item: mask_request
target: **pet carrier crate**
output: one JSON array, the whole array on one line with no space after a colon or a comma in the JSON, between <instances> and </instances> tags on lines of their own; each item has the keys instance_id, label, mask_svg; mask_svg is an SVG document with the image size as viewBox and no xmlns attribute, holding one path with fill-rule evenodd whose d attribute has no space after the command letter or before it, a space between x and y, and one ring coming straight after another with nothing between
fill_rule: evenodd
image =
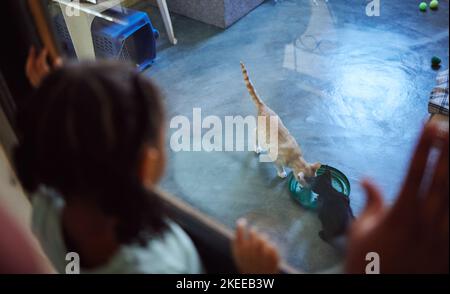
<instances>
[{"instance_id":1,"label":"pet carrier crate","mask_svg":"<svg viewBox=\"0 0 450 294\"><path fill-rule=\"evenodd\" d=\"M156 40L159 36L159 32L154 28L147 14L142 12L124 8L112 8L103 13L118 22L112 22L99 17L94 18L91 28L95 52L97 58L102 58L124 60L132 62L141 70L145 69L153 63L156 57ZM68 57L76 57L76 52L68 29L65 22L63 14L57 14L53 19L55 30L61 42L63 50Z\"/></svg>"},{"instance_id":2,"label":"pet carrier crate","mask_svg":"<svg viewBox=\"0 0 450 294\"><path fill-rule=\"evenodd\" d=\"M64 54L68 57L72 58L76 58L76 52L73 44L71 39L69 31L64 20L64 17L60 12L53 17L53 21L54 29L56 33L61 44L61 48Z\"/></svg>"},{"instance_id":3,"label":"pet carrier crate","mask_svg":"<svg viewBox=\"0 0 450 294\"><path fill-rule=\"evenodd\" d=\"M95 52L97 58L111 58L130 61L136 64L139 69L143 70L151 65L154 61L156 57L156 40L159 36L159 32L154 28L147 14L143 12L125 8L112 8L103 13L117 21L111 22L103 18L97 17L93 21L91 29Z\"/></svg>"}]
</instances>

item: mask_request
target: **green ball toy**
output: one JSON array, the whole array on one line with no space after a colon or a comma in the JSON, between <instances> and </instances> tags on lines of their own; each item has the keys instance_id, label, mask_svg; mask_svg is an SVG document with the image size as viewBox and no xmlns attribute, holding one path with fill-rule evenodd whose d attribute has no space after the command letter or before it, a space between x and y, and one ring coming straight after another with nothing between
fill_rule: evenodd
<instances>
[{"instance_id":1,"label":"green ball toy","mask_svg":"<svg viewBox=\"0 0 450 294\"><path fill-rule=\"evenodd\" d=\"M439 67L441 63L442 62L440 58L436 56L433 56L431 60L431 63L433 67Z\"/></svg>"},{"instance_id":2,"label":"green ball toy","mask_svg":"<svg viewBox=\"0 0 450 294\"><path fill-rule=\"evenodd\" d=\"M419 7L420 11L425 12L427 10L428 6L426 2L421 2L419 5Z\"/></svg>"},{"instance_id":3,"label":"green ball toy","mask_svg":"<svg viewBox=\"0 0 450 294\"><path fill-rule=\"evenodd\" d=\"M435 10L437 10L439 5L439 1L435 0L432 0L430 3L430 9Z\"/></svg>"}]
</instances>

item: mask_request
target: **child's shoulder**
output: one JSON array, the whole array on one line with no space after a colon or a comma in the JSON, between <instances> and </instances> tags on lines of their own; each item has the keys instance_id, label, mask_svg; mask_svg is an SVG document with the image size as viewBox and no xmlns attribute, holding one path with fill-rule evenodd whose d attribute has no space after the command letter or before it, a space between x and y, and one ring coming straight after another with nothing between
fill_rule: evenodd
<instances>
[{"instance_id":1,"label":"child's shoulder","mask_svg":"<svg viewBox=\"0 0 450 294\"><path fill-rule=\"evenodd\" d=\"M203 273L203 268L198 254L192 242L188 236L182 229L182 228L172 221L167 220L168 226L167 230L159 236L150 237L146 245L144 246L138 244L124 245L112 260L106 265L91 271L84 271L84 273L107 274L196 274Z\"/></svg>"},{"instance_id":2,"label":"child's shoulder","mask_svg":"<svg viewBox=\"0 0 450 294\"><path fill-rule=\"evenodd\" d=\"M167 229L158 235L150 235L147 242L144 246L137 244L127 245L123 245L120 251L107 265L92 271L87 271L87 273L129 273L152 274L195 274L203 272L203 268L197 251L192 241L188 235L180 226L170 219L166 219L167 225ZM57 236L61 225L61 212L65 205L64 200L55 190L42 186L32 198L33 214L32 218L33 226L33 230L46 249L47 254L52 255L52 260L63 260L64 243L61 236ZM51 240L48 240L48 236L52 236Z\"/></svg>"},{"instance_id":3,"label":"child's shoulder","mask_svg":"<svg viewBox=\"0 0 450 294\"><path fill-rule=\"evenodd\" d=\"M40 209L53 209L58 210L62 208L64 204L64 200L63 199L58 193L58 192L50 188L43 186L41 186L36 193L33 194L31 198L31 203L33 207L33 210Z\"/></svg>"},{"instance_id":4,"label":"child's shoulder","mask_svg":"<svg viewBox=\"0 0 450 294\"><path fill-rule=\"evenodd\" d=\"M124 248L124 253L129 259L136 261L134 272L149 274L153 273L162 274L197 274L203 271L199 255L191 239L181 227L171 220L167 220L167 230L160 235L150 239L146 246L133 245Z\"/></svg>"},{"instance_id":5,"label":"child's shoulder","mask_svg":"<svg viewBox=\"0 0 450 294\"><path fill-rule=\"evenodd\" d=\"M59 196L57 192L48 188L42 187L31 197L32 211L32 228L33 232L40 242L45 252L52 262L58 271L64 270L65 254L65 248L61 234L60 217L64 202L63 198Z\"/></svg>"},{"instance_id":6,"label":"child's shoulder","mask_svg":"<svg viewBox=\"0 0 450 294\"><path fill-rule=\"evenodd\" d=\"M60 213L64 206L64 200L56 191L46 187L40 187L38 191L32 195L31 199L32 209L32 221L34 225L42 224L45 219L52 218L59 218Z\"/></svg>"}]
</instances>

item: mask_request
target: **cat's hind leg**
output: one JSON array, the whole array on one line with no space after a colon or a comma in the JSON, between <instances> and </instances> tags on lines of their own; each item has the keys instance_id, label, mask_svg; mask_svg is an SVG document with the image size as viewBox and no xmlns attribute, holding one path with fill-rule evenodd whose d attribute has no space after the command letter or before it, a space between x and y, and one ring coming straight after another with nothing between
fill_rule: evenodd
<instances>
[{"instance_id":1,"label":"cat's hind leg","mask_svg":"<svg viewBox=\"0 0 450 294\"><path fill-rule=\"evenodd\" d=\"M263 150L262 149L259 143L258 132L258 128L255 128L255 149L254 149L256 154L258 155L262 153Z\"/></svg>"},{"instance_id":2,"label":"cat's hind leg","mask_svg":"<svg viewBox=\"0 0 450 294\"><path fill-rule=\"evenodd\" d=\"M259 135L258 128L255 128L255 149L254 149L256 154L258 155L262 153L264 153L267 151L261 147L259 140Z\"/></svg>"},{"instance_id":3,"label":"cat's hind leg","mask_svg":"<svg viewBox=\"0 0 450 294\"><path fill-rule=\"evenodd\" d=\"M280 178L285 178L287 177L287 173L282 165L278 164L275 163L275 168L276 166L277 173Z\"/></svg>"}]
</instances>

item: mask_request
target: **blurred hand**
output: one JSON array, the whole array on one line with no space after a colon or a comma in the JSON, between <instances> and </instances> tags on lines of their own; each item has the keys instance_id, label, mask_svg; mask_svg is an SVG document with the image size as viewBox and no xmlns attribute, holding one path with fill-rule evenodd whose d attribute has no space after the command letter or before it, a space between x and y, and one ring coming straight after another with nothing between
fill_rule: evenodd
<instances>
[{"instance_id":1,"label":"blurred hand","mask_svg":"<svg viewBox=\"0 0 450 294\"><path fill-rule=\"evenodd\" d=\"M44 78L50 73L52 69L62 66L62 61L60 57L54 60L51 67L48 63L48 49L43 49L40 53L36 52L35 48L31 46L28 56L26 64L26 75L29 81L33 87L37 88L41 83Z\"/></svg>"},{"instance_id":2,"label":"blurred hand","mask_svg":"<svg viewBox=\"0 0 450 294\"><path fill-rule=\"evenodd\" d=\"M349 236L349 245L346 263L346 269L348 273L365 273L365 267L369 261L364 260L368 252L378 252L380 259L380 273L448 273L449 269L449 137L448 132L442 132L434 125L428 125L425 129L419 142L403 187L393 207L389 209L384 206L381 193L371 182L367 181L363 183L367 196L367 202L366 207L362 214L352 225ZM428 172L427 167L428 158L432 150L439 150L438 163Z\"/></svg>"},{"instance_id":3,"label":"blurred hand","mask_svg":"<svg viewBox=\"0 0 450 294\"><path fill-rule=\"evenodd\" d=\"M269 241L267 236L256 232L254 229L250 229L247 227L247 223L244 219L240 219L237 223L236 235L233 241L232 248L234 259L240 273L245 274L275 274L279 273L280 258L278 253L273 244Z\"/></svg>"},{"instance_id":4,"label":"blurred hand","mask_svg":"<svg viewBox=\"0 0 450 294\"><path fill-rule=\"evenodd\" d=\"M30 228L22 223L15 217L14 217L4 203L0 203L0 249L0 274L45 274L56 273L47 257L45 255L38 243Z\"/></svg>"}]
</instances>

